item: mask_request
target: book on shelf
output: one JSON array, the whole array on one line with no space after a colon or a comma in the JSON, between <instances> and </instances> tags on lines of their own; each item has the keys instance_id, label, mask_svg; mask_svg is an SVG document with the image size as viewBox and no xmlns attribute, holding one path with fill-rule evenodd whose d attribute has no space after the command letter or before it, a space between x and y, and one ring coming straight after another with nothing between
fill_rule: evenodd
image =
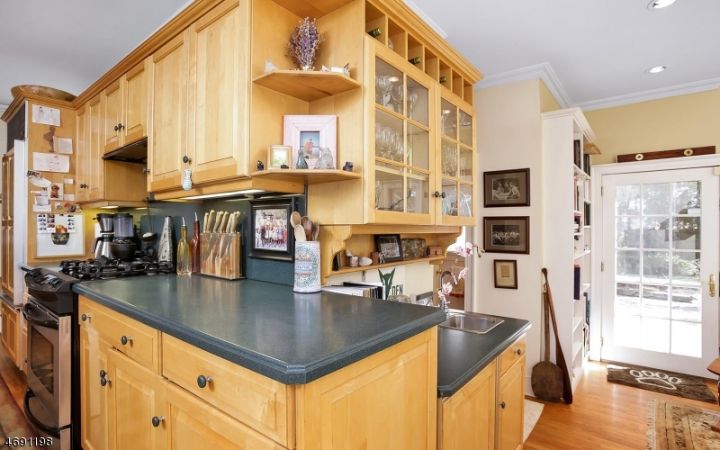
<instances>
[{"instance_id":1,"label":"book on shelf","mask_svg":"<svg viewBox=\"0 0 720 450\"><path fill-rule=\"evenodd\" d=\"M581 267L577 263L574 267L574 297L572 297L576 300L581 300Z\"/></svg>"},{"instance_id":2,"label":"book on shelf","mask_svg":"<svg viewBox=\"0 0 720 450\"><path fill-rule=\"evenodd\" d=\"M581 141L577 139L573 141L573 152L574 164L579 168L583 167L582 166L582 154Z\"/></svg>"}]
</instances>

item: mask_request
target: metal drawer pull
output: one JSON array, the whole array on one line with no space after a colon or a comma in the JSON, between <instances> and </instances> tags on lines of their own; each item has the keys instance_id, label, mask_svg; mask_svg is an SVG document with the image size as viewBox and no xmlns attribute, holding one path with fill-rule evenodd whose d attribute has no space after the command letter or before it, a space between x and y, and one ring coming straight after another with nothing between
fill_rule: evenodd
<instances>
[{"instance_id":1,"label":"metal drawer pull","mask_svg":"<svg viewBox=\"0 0 720 450\"><path fill-rule=\"evenodd\" d=\"M133 341L133 339L132 337L124 336L125 335L121 336L120 341L122 345L127 345L128 343Z\"/></svg>"},{"instance_id":2,"label":"metal drawer pull","mask_svg":"<svg viewBox=\"0 0 720 450\"><path fill-rule=\"evenodd\" d=\"M197 384L200 389L205 388L207 385L213 381L212 377L208 376L200 375L197 378Z\"/></svg>"},{"instance_id":3,"label":"metal drawer pull","mask_svg":"<svg viewBox=\"0 0 720 450\"><path fill-rule=\"evenodd\" d=\"M165 419L165 417L163 416L157 417L159 416L153 416L151 420L152 425L157 428Z\"/></svg>"},{"instance_id":4,"label":"metal drawer pull","mask_svg":"<svg viewBox=\"0 0 720 450\"><path fill-rule=\"evenodd\" d=\"M505 409L506 408L506 404L504 401L500 403L500 405L501 409Z\"/></svg>"}]
</instances>

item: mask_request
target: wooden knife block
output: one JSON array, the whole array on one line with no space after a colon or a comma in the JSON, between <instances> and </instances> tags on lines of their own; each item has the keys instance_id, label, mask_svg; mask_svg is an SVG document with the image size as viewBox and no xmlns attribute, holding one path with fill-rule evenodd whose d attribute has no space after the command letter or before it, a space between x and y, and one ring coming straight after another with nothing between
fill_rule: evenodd
<instances>
[{"instance_id":1,"label":"wooden knife block","mask_svg":"<svg viewBox=\"0 0 720 450\"><path fill-rule=\"evenodd\" d=\"M200 270L201 274L232 280L243 278L242 265L242 237L240 233L201 233L200 238L200 251L201 255Z\"/></svg>"}]
</instances>

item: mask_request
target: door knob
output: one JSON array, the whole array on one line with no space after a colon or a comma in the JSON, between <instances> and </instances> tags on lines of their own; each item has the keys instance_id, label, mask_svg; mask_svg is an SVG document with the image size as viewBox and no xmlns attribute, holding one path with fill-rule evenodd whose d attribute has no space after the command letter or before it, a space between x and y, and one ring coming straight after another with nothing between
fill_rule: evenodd
<instances>
[{"instance_id":1,"label":"door knob","mask_svg":"<svg viewBox=\"0 0 720 450\"><path fill-rule=\"evenodd\" d=\"M716 295L717 291L717 286L715 274L711 274L709 278L709 296L713 299Z\"/></svg>"}]
</instances>

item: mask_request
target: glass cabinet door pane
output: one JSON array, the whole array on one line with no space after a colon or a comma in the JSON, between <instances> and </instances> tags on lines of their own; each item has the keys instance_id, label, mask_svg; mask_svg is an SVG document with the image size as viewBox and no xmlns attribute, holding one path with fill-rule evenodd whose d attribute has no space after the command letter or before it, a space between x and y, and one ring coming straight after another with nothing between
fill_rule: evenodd
<instances>
[{"instance_id":1,"label":"glass cabinet door pane","mask_svg":"<svg viewBox=\"0 0 720 450\"><path fill-rule=\"evenodd\" d=\"M407 117L420 123L426 126L428 125L428 89L423 86L412 79L408 77L407 80Z\"/></svg>"},{"instance_id":2,"label":"glass cabinet door pane","mask_svg":"<svg viewBox=\"0 0 720 450\"><path fill-rule=\"evenodd\" d=\"M442 200L442 205L443 215L450 216L458 216L457 191L457 185L455 181L451 180L443 179L442 192L445 196Z\"/></svg>"},{"instance_id":3,"label":"glass cabinet door pane","mask_svg":"<svg viewBox=\"0 0 720 450\"><path fill-rule=\"evenodd\" d=\"M423 213L427 214L429 211L429 175L411 171L408 175L407 212L414 213Z\"/></svg>"},{"instance_id":4,"label":"glass cabinet door pane","mask_svg":"<svg viewBox=\"0 0 720 450\"><path fill-rule=\"evenodd\" d=\"M375 140L375 156L399 162L404 162L403 121L389 114L376 109Z\"/></svg>"},{"instance_id":5,"label":"glass cabinet door pane","mask_svg":"<svg viewBox=\"0 0 720 450\"><path fill-rule=\"evenodd\" d=\"M376 58L375 98L376 103L392 110L403 115L404 94L403 81L403 73L388 64L379 58Z\"/></svg>"},{"instance_id":6,"label":"glass cabinet door pane","mask_svg":"<svg viewBox=\"0 0 720 450\"><path fill-rule=\"evenodd\" d=\"M460 155L459 162L459 176L461 181L472 182L473 180L473 154L471 149L466 149L461 147L459 154Z\"/></svg>"},{"instance_id":7,"label":"glass cabinet door pane","mask_svg":"<svg viewBox=\"0 0 720 450\"><path fill-rule=\"evenodd\" d=\"M457 177L458 165L458 154L457 145L443 138L442 143L441 152L442 174L451 177Z\"/></svg>"},{"instance_id":8,"label":"glass cabinet door pane","mask_svg":"<svg viewBox=\"0 0 720 450\"><path fill-rule=\"evenodd\" d=\"M461 110L459 113L460 126L459 131L459 138L460 142L468 146L472 146L472 116L468 114Z\"/></svg>"},{"instance_id":9,"label":"glass cabinet door pane","mask_svg":"<svg viewBox=\"0 0 720 450\"><path fill-rule=\"evenodd\" d=\"M429 170L429 132L422 129L411 124L408 124L407 155L407 164L414 167Z\"/></svg>"},{"instance_id":10,"label":"glass cabinet door pane","mask_svg":"<svg viewBox=\"0 0 720 450\"><path fill-rule=\"evenodd\" d=\"M458 198L458 211L460 216L468 217L472 215L472 208L473 190L472 185L468 184L461 183Z\"/></svg>"},{"instance_id":11,"label":"glass cabinet door pane","mask_svg":"<svg viewBox=\"0 0 720 450\"><path fill-rule=\"evenodd\" d=\"M457 139L457 108L451 103L443 99L441 106L441 124L442 134L449 137L453 139Z\"/></svg>"},{"instance_id":12,"label":"glass cabinet door pane","mask_svg":"<svg viewBox=\"0 0 720 450\"><path fill-rule=\"evenodd\" d=\"M376 210L397 211L403 212L404 208L404 182L403 169L397 168L389 165L377 163L375 173L375 198Z\"/></svg>"}]
</instances>

